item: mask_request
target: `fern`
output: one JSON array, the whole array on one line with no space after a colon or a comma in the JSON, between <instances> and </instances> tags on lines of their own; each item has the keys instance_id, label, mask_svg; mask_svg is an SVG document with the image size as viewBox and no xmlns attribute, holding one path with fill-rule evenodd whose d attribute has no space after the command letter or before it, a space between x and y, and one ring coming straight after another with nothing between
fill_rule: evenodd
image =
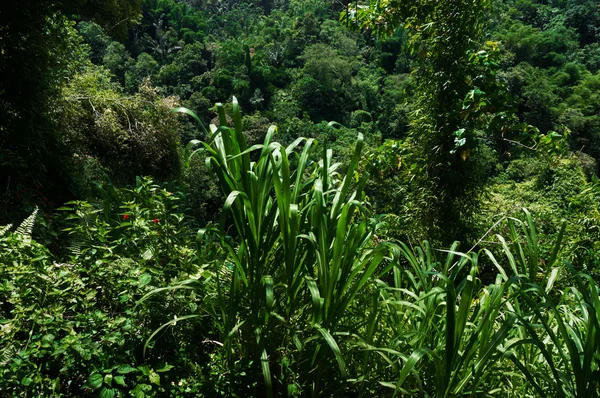
<instances>
[{"instance_id":1,"label":"fern","mask_svg":"<svg viewBox=\"0 0 600 398\"><path fill-rule=\"evenodd\" d=\"M23 221L15 231L15 234L21 235L24 239L26 243L31 243L32 230L36 220L39 209L40 208L36 208L30 216ZM12 228L14 224L9 224L4 226L0 226L0 237L6 235Z\"/></svg>"},{"instance_id":2,"label":"fern","mask_svg":"<svg viewBox=\"0 0 600 398\"><path fill-rule=\"evenodd\" d=\"M30 244L31 240L32 230L36 220L39 209L40 208L36 207L32 214L22 222L16 230L15 233L22 236L26 244Z\"/></svg>"},{"instance_id":3,"label":"fern","mask_svg":"<svg viewBox=\"0 0 600 398\"><path fill-rule=\"evenodd\" d=\"M72 255L76 256L80 256L82 253L82 248L86 246L88 240L81 237L73 237L70 242L68 249L70 251Z\"/></svg>"},{"instance_id":4,"label":"fern","mask_svg":"<svg viewBox=\"0 0 600 398\"><path fill-rule=\"evenodd\" d=\"M8 224L8 225L0 227L0 237L4 236L12 227L13 224Z\"/></svg>"},{"instance_id":5,"label":"fern","mask_svg":"<svg viewBox=\"0 0 600 398\"><path fill-rule=\"evenodd\" d=\"M15 352L14 348L10 346L0 347L0 366L4 367L5 366L7 365L14 356Z\"/></svg>"}]
</instances>

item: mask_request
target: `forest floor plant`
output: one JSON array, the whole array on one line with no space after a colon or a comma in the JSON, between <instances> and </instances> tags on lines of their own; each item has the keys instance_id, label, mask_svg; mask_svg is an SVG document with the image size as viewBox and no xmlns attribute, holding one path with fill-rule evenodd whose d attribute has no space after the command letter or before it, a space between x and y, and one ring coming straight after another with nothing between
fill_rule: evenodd
<instances>
[{"instance_id":1,"label":"forest floor plant","mask_svg":"<svg viewBox=\"0 0 600 398\"><path fill-rule=\"evenodd\" d=\"M144 343L151 331L167 321L170 313L194 310L203 294L199 292L177 292L159 300L149 300L143 307L134 305L148 291L201 273L194 248L194 234L187 218L177 211L178 196L155 184L150 179L142 178L134 189L106 189L104 203L71 202L59 212L68 233L69 248L63 257L56 256L32 237L35 219L42 217L37 210L18 228L0 227L0 396L5 397L110 397L197 396L199 388L197 373L189 364L206 361L204 346L188 345L202 336L210 336L210 324L205 322L202 326L187 324L167 334L161 334L160 344L155 345L150 355L143 356Z\"/></svg>"}]
</instances>

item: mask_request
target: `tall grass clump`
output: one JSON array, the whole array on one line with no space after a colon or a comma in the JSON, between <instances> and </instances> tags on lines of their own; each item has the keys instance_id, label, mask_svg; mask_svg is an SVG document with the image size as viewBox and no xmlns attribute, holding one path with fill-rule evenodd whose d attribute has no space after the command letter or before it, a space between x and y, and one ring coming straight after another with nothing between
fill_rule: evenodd
<instances>
[{"instance_id":1,"label":"tall grass clump","mask_svg":"<svg viewBox=\"0 0 600 398\"><path fill-rule=\"evenodd\" d=\"M377 310L367 339L359 340L358 347L373 354L362 370L363 396L384 386L393 395L449 397L462 396L525 396L594 397L598 395L598 310L599 298L597 285L591 277L577 272L568 264L559 263L561 242L565 228L563 224L552 249L544 256L541 252L532 216L525 209L523 219L509 219L506 223L509 239L497 234L497 246L492 250L485 248L478 252L456 252L457 242L448 250L434 250L427 241L414 249L400 242L400 261L393 264L391 275L383 275L377 284L379 297L374 305ZM497 269L493 283L484 284L479 276L480 268L493 266Z\"/></svg>"},{"instance_id":2,"label":"tall grass clump","mask_svg":"<svg viewBox=\"0 0 600 398\"><path fill-rule=\"evenodd\" d=\"M402 262L394 267L391 283L380 283L380 331L371 348L390 365L391 372L383 372L390 379L379 379L379 384L390 388L394 394L443 397L451 397L465 395L478 395L489 386L488 376L503 353L499 348L509 334L516 320L514 316L505 316L506 309L505 296L514 279L505 284L498 278L495 283L485 287L477 276L479 268L479 257L477 253L460 253L455 251L457 242L442 257L426 242L413 249L401 243Z\"/></svg>"},{"instance_id":3,"label":"tall grass clump","mask_svg":"<svg viewBox=\"0 0 600 398\"><path fill-rule=\"evenodd\" d=\"M274 125L269 129L263 143L248 147L242 128L239 105L233 98L233 126L229 127L223 107L218 103L219 126L210 125L210 141L190 145L202 145L189 156L204 155L226 199L218 227L200 230L199 239L216 236L224 256L213 261L216 292L211 311L219 332L222 357L230 370L242 364L251 381L247 393L272 395L321 394L343 386L348 374L347 360L341 349L351 334L362 333L363 322L354 315L362 300L357 296L371 281L380 264L392 256L394 246L374 240L374 235L380 224L370 213L363 199L363 191L368 175L358 176L357 170L364 139L359 134L353 156L345 175L339 174L340 164L332 162L333 153L324 146L318 154L314 139L299 138L286 148L272 140L278 129ZM178 109L194 116L188 109Z\"/></svg>"}]
</instances>

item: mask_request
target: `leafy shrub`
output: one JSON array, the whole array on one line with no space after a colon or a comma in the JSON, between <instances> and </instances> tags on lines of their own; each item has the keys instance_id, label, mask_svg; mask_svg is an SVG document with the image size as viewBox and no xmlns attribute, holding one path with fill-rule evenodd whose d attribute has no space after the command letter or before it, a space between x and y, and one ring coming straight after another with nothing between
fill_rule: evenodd
<instances>
[{"instance_id":1,"label":"leafy shrub","mask_svg":"<svg viewBox=\"0 0 600 398\"><path fill-rule=\"evenodd\" d=\"M477 217L479 236L485 237L486 232L490 233L490 220L499 220L505 217L511 217L518 208L527 207L535 217L540 231L539 241L540 249L546 253L551 250L551 242L559 232L563 220L569 220L564 238L565 256L579 271L584 271L596 277L598 262L597 252L600 239L600 222L598 202L598 184L594 177L588 181L578 159L574 157L551 162L547 160L536 158L519 159L511 161L505 173L501 173L490 187L491 194Z\"/></svg>"},{"instance_id":2,"label":"leafy shrub","mask_svg":"<svg viewBox=\"0 0 600 398\"><path fill-rule=\"evenodd\" d=\"M138 94L127 97L123 96L118 85L110 81L110 74L105 69L90 66L86 72L75 77L64 90L62 100L59 104L61 131L60 140L72 155L68 161L71 167L71 173L74 177L72 191L79 197L85 197L90 195L94 183L102 182L94 179L96 172L86 175L80 172L90 169L86 166L95 162L100 170L104 169L115 184L133 184L135 176L149 174L164 180L177 177L180 171L179 154L179 138L177 130L177 117L169 111L176 103L174 98L161 98L148 81L140 86Z\"/></svg>"},{"instance_id":3,"label":"leafy shrub","mask_svg":"<svg viewBox=\"0 0 600 398\"><path fill-rule=\"evenodd\" d=\"M36 213L12 234L4 227L0 242L0 340L2 368L0 372L0 389L11 396L29 396L32 392L39 396L91 396L100 393L103 397L122 396L128 393L137 397L152 396L194 396L198 387L198 373L185 364L204 356L203 345L196 344L199 335L210 336L210 325L180 328L173 333L160 333L160 343L144 356L144 348L150 333L161 326L174 323L168 314L197 309L200 291L174 292L161 301L149 300L142 306L136 306L136 301L149 291L195 275L204 278L193 243L194 234L189 220L177 211L178 196L144 179L135 189L112 192L112 201L108 195L103 203L73 202L63 209L68 220L72 254L66 262L57 262L47 250L31 239L31 231Z\"/></svg>"},{"instance_id":4,"label":"leafy shrub","mask_svg":"<svg viewBox=\"0 0 600 398\"><path fill-rule=\"evenodd\" d=\"M189 160L188 166L183 170L180 182L182 189L185 193L184 203L186 208L185 213L191 215L197 220L200 225L205 225L209 222L218 220L223 202L224 198L215 181L210 170L202 159L197 157Z\"/></svg>"},{"instance_id":5,"label":"leafy shrub","mask_svg":"<svg viewBox=\"0 0 600 398\"><path fill-rule=\"evenodd\" d=\"M539 173L542 166L540 163L539 159L533 158L525 158L523 159L515 159L509 162L508 166L505 171L506 175L509 179L514 181L519 182L529 179Z\"/></svg>"}]
</instances>

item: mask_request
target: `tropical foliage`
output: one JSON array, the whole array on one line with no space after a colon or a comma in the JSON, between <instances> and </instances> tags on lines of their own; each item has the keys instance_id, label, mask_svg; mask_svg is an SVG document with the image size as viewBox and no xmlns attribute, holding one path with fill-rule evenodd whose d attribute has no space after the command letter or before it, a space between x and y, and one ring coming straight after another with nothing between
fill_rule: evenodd
<instances>
[{"instance_id":1,"label":"tropical foliage","mask_svg":"<svg viewBox=\"0 0 600 398\"><path fill-rule=\"evenodd\" d=\"M505 0L324 2L311 0L267 1L122 0L77 2L44 0L0 7L0 359L0 397L369 396L417 396L598 397L600 367L600 184L598 177L600 14L596 3L588 0Z\"/></svg>"}]
</instances>

